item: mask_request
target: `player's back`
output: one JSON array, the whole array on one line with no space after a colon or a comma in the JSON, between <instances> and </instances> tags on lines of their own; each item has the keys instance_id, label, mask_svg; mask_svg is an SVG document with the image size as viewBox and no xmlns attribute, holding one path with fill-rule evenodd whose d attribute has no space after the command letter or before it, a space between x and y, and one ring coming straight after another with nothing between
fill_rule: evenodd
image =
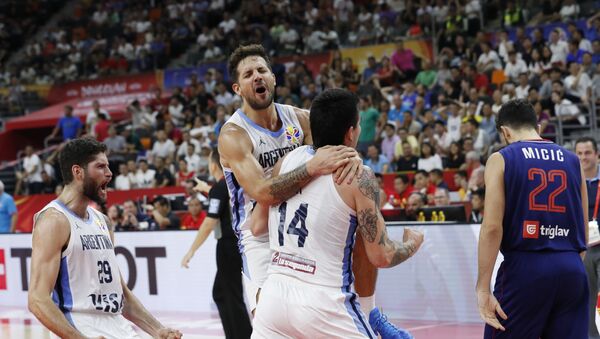
<instances>
[{"instance_id":1,"label":"player's back","mask_svg":"<svg viewBox=\"0 0 600 339\"><path fill-rule=\"evenodd\" d=\"M503 224L503 236L501 249L504 254L513 251L570 251L579 252L585 250L585 232L582 208L580 163L575 154L549 141L536 140L515 142L500 151L505 163L504 179L505 185L505 210Z\"/></svg>"},{"instance_id":2,"label":"player's back","mask_svg":"<svg viewBox=\"0 0 600 339\"><path fill-rule=\"evenodd\" d=\"M325 175L314 180L293 197L282 203L270 208L269 217L269 237L272 254L271 264L269 268L269 275L285 275L306 283L327 287L343 288L352 285L351 257L356 229L356 213L342 199L336 189L332 175ZM285 173L308 161L314 154L313 146L303 146L289 153L282 163L280 173Z\"/></svg>"}]
</instances>

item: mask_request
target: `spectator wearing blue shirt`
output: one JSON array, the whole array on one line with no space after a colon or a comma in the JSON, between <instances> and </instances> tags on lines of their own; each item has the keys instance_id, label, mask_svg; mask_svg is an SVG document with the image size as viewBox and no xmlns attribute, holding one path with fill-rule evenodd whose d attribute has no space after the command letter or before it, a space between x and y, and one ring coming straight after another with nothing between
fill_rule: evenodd
<instances>
[{"instance_id":1,"label":"spectator wearing blue shirt","mask_svg":"<svg viewBox=\"0 0 600 339\"><path fill-rule=\"evenodd\" d=\"M579 49L579 42L574 40L570 40L568 44L568 49L569 53L567 54L566 61L567 64L574 62L580 64L582 63L582 60L584 52L583 50Z\"/></svg>"},{"instance_id":2,"label":"spectator wearing blue shirt","mask_svg":"<svg viewBox=\"0 0 600 339\"><path fill-rule=\"evenodd\" d=\"M64 106L65 112L65 116L60 118L52 133L47 139L54 139L58 136L59 131L62 132L62 141L66 142L66 141L78 138L81 134L82 129L83 125L78 117L73 117L73 107L69 105Z\"/></svg>"},{"instance_id":3,"label":"spectator wearing blue shirt","mask_svg":"<svg viewBox=\"0 0 600 339\"><path fill-rule=\"evenodd\" d=\"M375 173L379 173L383 174L388 172L389 168L389 161L385 156L380 154L378 147L374 145L369 145L367 153L367 158L364 162L364 165L372 169Z\"/></svg>"},{"instance_id":4,"label":"spectator wearing blue shirt","mask_svg":"<svg viewBox=\"0 0 600 339\"><path fill-rule=\"evenodd\" d=\"M12 197L8 194L4 192L4 185L2 181L0 181L0 233L14 233L16 228L17 215L17 211L16 206Z\"/></svg>"},{"instance_id":5,"label":"spectator wearing blue shirt","mask_svg":"<svg viewBox=\"0 0 600 339\"><path fill-rule=\"evenodd\" d=\"M402 105L402 98L400 94L394 94L392 101L393 107L389 110L388 115L388 121L391 121L396 122L396 126L401 126L404 122L404 117L403 113L404 111Z\"/></svg>"},{"instance_id":6,"label":"spectator wearing blue shirt","mask_svg":"<svg viewBox=\"0 0 600 339\"><path fill-rule=\"evenodd\" d=\"M377 65L375 57L369 55L368 60L368 66L364 69L362 77L362 83L366 83L370 81L373 75L377 74L378 70L379 70L379 66Z\"/></svg>"}]
</instances>

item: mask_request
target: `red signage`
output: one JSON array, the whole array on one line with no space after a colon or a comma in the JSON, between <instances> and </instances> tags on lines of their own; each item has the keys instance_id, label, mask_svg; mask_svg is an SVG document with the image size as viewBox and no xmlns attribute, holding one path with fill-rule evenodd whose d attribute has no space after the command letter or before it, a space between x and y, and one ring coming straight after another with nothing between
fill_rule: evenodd
<instances>
[{"instance_id":1,"label":"red signage","mask_svg":"<svg viewBox=\"0 0 600 339\"><path fill-rule=\"evenodd\" d=\"M61 103L76 98L86 98L103 97L133 93L146 92L158 86L157 75L154 73L146 73L148 74L132 75L106 78L84 81L72 82L53 86L49 94L47 99L50 104Z\"/></svg>"},{"instance_id":2,"label":"red signage","mask_svg":"<svg viewBox=\"0 0 600 339\"><path fill-rule=\"evenodd\" d=\"M7 278L5 260L5 256L4 249L0 249L0 290L6 290L7 288Z\"/></svg>"}]
</instances>

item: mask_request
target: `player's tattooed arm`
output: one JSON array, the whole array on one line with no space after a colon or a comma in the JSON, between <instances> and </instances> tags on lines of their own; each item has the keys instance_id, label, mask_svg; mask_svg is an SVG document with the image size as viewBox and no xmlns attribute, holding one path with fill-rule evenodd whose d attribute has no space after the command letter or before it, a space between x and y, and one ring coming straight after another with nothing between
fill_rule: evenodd
<instances>
[{"instance_id":1,"label":"player's tattooed arm","mask_svg":"<svg viewBox=\"0 0 600 339\"><path fill-rule=\"evenodd\" d=\"M270 193L273 198L279 201L284 201L293 196L313 178L308 172L306 164L304 164L291 171L273 178L270 187Z\"/></svg>"},{"instance_id":2,"label":"player's tattooed arm","mask_svg":"<svg viewBox=\"0 0 600 339\"><path fill-rule=\"evenodd\" d=\"M406 228L404 231L404 237L403 242L394 241L389 238L387 232L384 219L379 210L380 202L380 190L378 182L372 170L366 167L358 179L358 188L360 192L356 201L358 230L365 241L365 247L370 261L378 267L392 267L397 265L411 257L416 252L423 241L423 233Z\"/></svg>"}]
</instances>

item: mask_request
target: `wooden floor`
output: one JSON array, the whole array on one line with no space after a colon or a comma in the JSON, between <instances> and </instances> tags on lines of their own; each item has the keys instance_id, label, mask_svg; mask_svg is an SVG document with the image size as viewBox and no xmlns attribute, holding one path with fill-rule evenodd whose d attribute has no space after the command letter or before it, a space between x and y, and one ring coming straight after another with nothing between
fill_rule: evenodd
<instances>
[{"instance_id":1,"label":"wooden floor","mask_svg":"<svg viewBox=\"0 0 600 339\"><path fill-rule=\"evenodd\" d=\"M392 322L408 330L418 339L479 339L483 337L483 328L482 324L464 323L445 323L426 321L392 320ZM224 337L220 321L217 314L185 313L171 313L160 313L156 315L165 325L178 329L184 333L184 338L211 339ZM0 307L0 339L37 339L54 338L26 309ZM140 332L142 339L151 337Z\"/></svg>"}]
</instances>

